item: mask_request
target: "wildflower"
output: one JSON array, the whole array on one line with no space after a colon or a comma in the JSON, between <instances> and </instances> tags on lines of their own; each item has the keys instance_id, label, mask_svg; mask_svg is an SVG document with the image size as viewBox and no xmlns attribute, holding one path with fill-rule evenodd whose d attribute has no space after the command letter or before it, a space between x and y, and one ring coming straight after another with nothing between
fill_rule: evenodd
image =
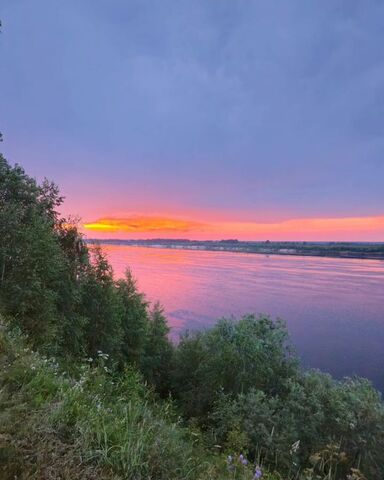
<instances>
[{"instance_id":1,"label":"wildflower","mask_svg":"<svg viewBox=\"0 0 384 480\"><path fill-rule=\"evenodd\" d=\"M248 464L248 460L242 455L244 454L240 454L239 459L239 460L243 465L247 465Z\"/></svg>"},{"instance_id":2,"label":"wildflower","mask_svg":"<svg viewBox=\"0 0 384 480\"><path fill-rule=\"evenodd\" d=\"M297 452L297 451L299 448L300 444L300 440L299 440L295 442L294 442L291 447L290 454L292 455Z\"/></svg>"},{"instance_id":3,"label":"wildflower","mask_svg":"<svg viewBox=\"0 0 384 480\"><path fill-rule=\"evenodd\" d=\"M263 475L261 468L257 465L255 469L255 471L253 479L254 480L260 479Z\"/></svg>"},{"instance_id":4,"label":"wildflower","mask_svg":"<svg viewBox=\"0 0 384 480\"><path fill-rule=\"evenodd\" d=\"M108 360L109 356L109 354L105 353L103 353L103 352L99 350L98 352L97 350L97 353L98 357L102 358L104 360Z\"/></svg>"}]
</instances>

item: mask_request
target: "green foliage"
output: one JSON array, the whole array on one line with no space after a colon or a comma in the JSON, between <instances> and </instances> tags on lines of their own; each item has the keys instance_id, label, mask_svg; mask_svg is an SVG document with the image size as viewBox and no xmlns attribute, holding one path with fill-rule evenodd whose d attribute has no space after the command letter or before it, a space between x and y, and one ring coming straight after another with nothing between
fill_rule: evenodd
<instances>
[{"instance_id":1,"label":"green foliage","mask_svg":"<svg viewBox=\"0 0 384 480\"><path fill-rule=\"evenodd\" d=\"M265 464L285 472L298 472L302 466L313 467L315 458L321 459L328 450L330 445L337 445L337 449L333 448L333 462L338 465L338 478L344 478L350 468L358 466L371 478L381 478L384 474L384 465L381 460L384 447L384 407L379 395L366 380L350 379L340 382L333 380L330 376L316 372L309 372L294 381L288 380L286 394L270 396L259 390L253 389L232 399L224 394L216 404L212 416L218 441L230 444L233 432L237 430L243 433L241 449L249 451L252 457L257 458Z\"/></svg>"},{"instance_id":2,"label":"green foliage","mask_svg":"<svg viewBox=\"0 0 384 480\"><path fill-rule=\"evenodd\" d=\"M122 308L121 312L122 340L122 348L121 350L122 360L139 366L142 360L145 351L146 339L148 331L148 313L147 309L148 305L144 298L144 295L138 292L136 282L129 268L125 273L125 278L121 279L116 282L117 294Z\"/></svg>"},{"instance_id":3,"label":"green foliage","mask_svg":"<svg viewBox=\"0 0 384 480\"><path fill-rule=\"evenodd\" d=\"M47 182L40 187L18 166L11 168L0 154L0 307L2 311L15 317L24 330L30 333L36 344L53 343L56 335L57 327L57 307L56 303L64 270L65 260L56 237L52 233L53 223L56 216L55 208L62 202L55 187Z\"/></svg>"},{"instance_id":4,"label":"green foliage","mask_svg":"<svg viewBox=\"0 0 384 480\"><path fill-rule=\"evenodd\" d=\"M71 479L75 478L134 479L181 479L198 480L235 478L227 469L225 459L203 451L194 435L181 426L169 402L154 403L154 396L143 383L140 375L132 368L117 376L109 368L106 354L101 354L90 363L79 364L77 377L71 377L61 372L56 363L41 356L28 348L22 336L8 333L3 328L0 332L0 387L0 461L3 455L4 464L0 462L0 476L6 480L14 478L13 473L17 472L19 478L56 478ZM236 478L251 479L252 475L249 468ZM2 438L7 438L7 446L2 446Z\"/></svg>"},{"instance_id":5,"label":"green foliage","mask_svg":"<svg viewBox=\"0 0 384 480\"><path fill-rule=\"evenodd\" d=\"M317 455L326 455L331 445L338 445L337 454L332 452L333 472L331 478L345 478L350 469L359 467L370 478L381 478L384 474L384 464L381 459L384 448L384 406L378 393L367 380L350 379L340 382L318 372L303 372L299 369L297 360L289 347L286 330L282 322L273 322L268 318L248 316L235 323L231 320L222 320L211 330L184 336L176 350L173 377L173 392L179 403L182 413L188 418L196 419L213 440L229 452L240 451L248 453L250 458L282 473L286 476L297 476L304 467L316 475L329 475L329 467L312 464Z\"/></svg>"},{"instance_id":6,"label":"green foliage","mask_svg":"<svg viewBox=\"0 0 384 480\"><path fill-rule=\"evenodd\" d=\"M274 322L266 317L257 318L251 315L242 318L238 322L224 319L219 321L212 330L185 335L181 340L176 353L176 367L174 373L174 391L182 406L184 412L191 417L206 418L214 403L223 392L233 395L247 392L251 388L256 388L271 394L281 393L285 388L285 379L297 375L297 362L291 351L287 342L288 337L283 322Z\"/></svg>"},{"instance_id":7,"label":"green foliage","mask_svg":"<svg viewBox=\"0 0 384 480\"><path fill-rule=\"evenodd\" d=\"M12 167L0 156L0 310L27 334L33 346L41 348L50 353L69 359L79 359L85 356L95 356L99 351L110 354L122 369L128 362L142 369L148 381L156 385L162 395L167 395L169 386L168 374L172 348L167 338L168 328L158 305L150 313L143 294L139 293L131 272L127 271L125 278L115 282L111 266L100 247L87 248L78 230L76 219L61 218L57 211L63 200L56 185L45 180L40 186L18 166Z\"/></svg>"},{"instance_id":8,"label":"green foliage","mask_svg":"<svg viewBox=\"0 0 384 480\"><path fill-rule=\"evenodd\" d=\"M80 281L80 311L82 316L87 318L84 335L84 346L87 355L95 356L99 350L100 351L116 356L120 347L122 336L122 331L120 317L121 311L119 302L113 279L112 269L99 246L92 249L92 260Z\"/></svg>"},{"instance_id":9,"label":"green foliage","mask_svg":"<svg viewBox=\"0 0 384 480\"><path fill-rule=\"evenodd\" d=\"M150 312L147 337L146 338L145 351L142 363L142 370L145 377L156 389L163 397L169 392L170 384L170 373L173 356L173 348L168 338L169 328L162 308L159 303L155 303L154 307Z\"/></svg>"}]
</instances>

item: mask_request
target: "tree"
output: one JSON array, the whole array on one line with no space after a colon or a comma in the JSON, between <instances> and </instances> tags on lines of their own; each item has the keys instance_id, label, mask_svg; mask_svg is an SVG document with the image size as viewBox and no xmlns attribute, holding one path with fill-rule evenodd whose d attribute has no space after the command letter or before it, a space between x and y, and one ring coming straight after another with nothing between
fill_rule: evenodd
<instances>
[{"instance_id":1,"label":"tree","mask_svg":"<svg viewBox=\"0 0 384 480\"><path fill-rule=\"evenodd\" d=\"M122 307L121 317L122 337L121 354L123 362L129 362L138 366L141 364L145 350L146 340L149 327L149 321L147 309L148 304L145 300L144 295L138 292L136 281L128 268L125 273L125 278L121 279L116 282L117 293Z\"/></svg>"},{"instance_id":2,"label":"tree","mask_svg":"<svg viewBox=\"0 0 384 480\"><path fill-rule=\"evenodd\" d=\"M49 343L55 335L57 327L57 295L65 267L65 260L57 238L53 232L54 215L53 206L59 206L62 200L52 183L41 187L18 166L11 167L1 154L0 156L0 307L6 314L11 315L16 319L24 331L30 334L36 344Z\"/></svg>"},{"instance_id":3,"label":"tree","mask_svg":"<svg viewBox=\"0 0 384 480\"><path fill-rule=\"evenodd\" d=\"M60 287L57 299L57 305L60 317L59 323L61 328L58 334L58 339L59 351L66 355L78 357L85 355L84 334L87 318L81 306L81 280L83 283L89 268L89 254L88 249L78 229L78 220L71 218L65 219L59 218L55 226L55 232L65 259L65 269L62 275Z\"/></svg>"},{"instance_id":4,"label":"tree","mask_svg":"<svg viewBox=\"0 0 384 480\"><path fill-rule=\"evenodd\" d=\"M122 338L121 316L122 308L114 285L112 268L108 262L106 257L99 246L95 246L91 251L91 261L80 280L80 314L86 319L85 323L84 342L85 350L87 354L95 357L99 351L112 355L117 356L120 350Z\"/></svg>"},{"instance_id":5,"label":"tree","mask_svg":"<svg viewBox=\"0 0 384 480\"><path fill-rule=\"evenodd\" d=\"M145 354L142 366L142 370L145 377L156 389L161 396L165 396L169 393L170 387L170 374L173 355L173 348L168 336L170 330L167 324L163 309L157 301L150 312L149 325L145 348Z\"/></svg>"}]
</instances>

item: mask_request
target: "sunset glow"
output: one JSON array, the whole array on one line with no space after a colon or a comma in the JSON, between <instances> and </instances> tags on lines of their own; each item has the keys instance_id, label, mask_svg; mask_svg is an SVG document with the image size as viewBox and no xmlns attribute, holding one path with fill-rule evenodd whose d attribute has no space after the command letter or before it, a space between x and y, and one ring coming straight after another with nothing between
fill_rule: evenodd
<instances>
[{"instance_id":1,"label":"sunset glow","mask_svg":"<svg viewBox=\"0 0 384 480\"><path fill-rule=\"evenodd\" d=\"M167 237L174 238L178 237L196 239L209 239L236 238L240 240L263 240L267 238L273 240L351 240L383 238L384 234L384 216L370 217L320 218L293 219L271 223L263 222L215 221L202 222L172 218L139 216L132 216L119 218L109 217L101 218L83 225L88 236L95 236L99 238L144 238Z\"/></svg>"},{"instance_id":2,"label":"sunset glow","mask_svg":"<svg viewBox=\"0 0 384 480\"><path fill-rule=\"evenodd\" d=\"M59 211L64 216L76 215L83 220L83 232L89 238L166 238L264 240L384 241L384 174L381 100L384 68L382 49L381 2L365 8L340 7L322 2L303 8L296 2L284 2L284 8L277 8L270 2L179 2L171 9L161 1L151 8L130 2L119 2L117 10L106 2L92 2L92 8L79 7L75 1L64 2L60 13L52 2L18 2L7 0L1 15L7 30L3 37L2 63L4 68L2 112L5 157L12 163L20 163L38 181L46 177L58 184L65 200Z\"/></svg>"},{"instance_id":3,"label":"sunset glow","mask_svg":"<svg viewBox=\"0 0 384 480\"><path fill-rule=\"evenodd\" d=\"M204 225L196 222L168 218L154 217L133 216L129 218L101 218L91 223L84 224L85 229L98 232L115 233L134 233L141 232L145 233L154 232L187 232L195 230L202 229Z\"/></svg>"}]
</instances>

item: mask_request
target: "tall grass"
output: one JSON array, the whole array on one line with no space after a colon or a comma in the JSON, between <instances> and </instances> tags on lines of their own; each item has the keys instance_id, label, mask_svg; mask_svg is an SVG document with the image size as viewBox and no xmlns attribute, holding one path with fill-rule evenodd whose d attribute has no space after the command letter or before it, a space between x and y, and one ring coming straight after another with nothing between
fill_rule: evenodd
<instances>
[{"instance_id":1,"label":"tall grass","mask_svg":"<svg viewBox=\"0 0 384 480\"><path fill-rule=\"evenodd\" d=\"M109 363L108 356L100 352L96 358L84 360L68 376L53 359L45 357L30 349L22 335L0 327L0 478L6 480L60 479L81 480L101 479L110 480L178 479L191 480L228 479L249 480L262 478L266 480L332 480L340 478L339 472L346 457L339 444L329 444L311 456L312 466L282 474L268 472L263 463L266 453L256 456L254 464L247 460L243 449L245 432L238 423L222 445L214 445L208 431L204 433L190 424L188 428L178 416L171 400L159 400L143 381L141 375L132 367L118 373ZM356 468L347 477L352 480L367 480ZM284 455L288 452L273 450L275 455Z\"/></svg>"},{"instance_id":2,"label":"tall grass","mask_svg":"<svg viewBox=\"0 0 384 480\"><path fill-rule=\"evenodd\" d=\"M69 376L61 370L54 360L45 358L28 348L19 334L9 334L2 328L0 335L1 392L0 397L0 478L9 480L14 478L81 479L101 478L110 479L175 479L196 480L226 478L253 478L252 467L239 472L235 477L228 471L224 455L216 455L204 450L199 435L182 426L170 401L155 401L154 395L143 382L140 375L132 369L127 369L124 374L116 377L108 367L108 362L103 356L81 364L75 375Z\"/></svg>"}]
</instances>

